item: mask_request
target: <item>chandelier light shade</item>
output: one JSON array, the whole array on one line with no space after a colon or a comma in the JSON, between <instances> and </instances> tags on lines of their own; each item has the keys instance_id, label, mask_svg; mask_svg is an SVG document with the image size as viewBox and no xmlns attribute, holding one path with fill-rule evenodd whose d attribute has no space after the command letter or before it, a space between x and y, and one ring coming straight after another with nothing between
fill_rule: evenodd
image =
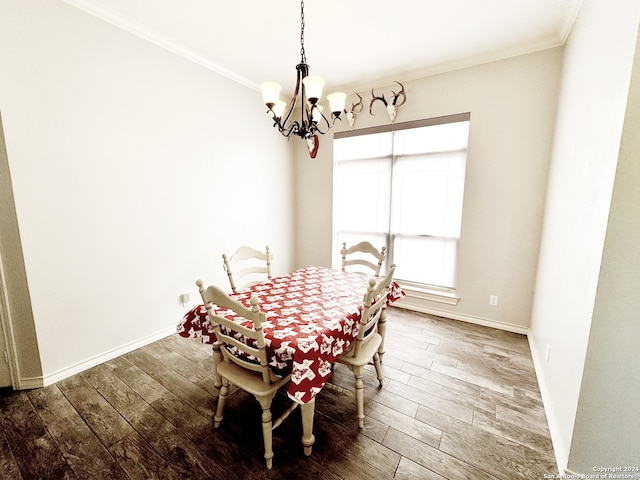
<instances>
[{"instance_id":1,"label":"chandelier light shade","mask_svg":"<svg viewBox=\"0 0 640 480\"><path fill-rule=\"evenodd\" d=\"M303 139L311 139L314 135L327 133L342 113L347 95L341 92L332 93L327 96L331 112L330 114L331 120L322 113L323 107L318 103L321 99L325 81L322 77L309 74L309 66L306 62L306 57L304 47L304 1L301 1L301 61L296 67L296 82L293 96L288 103L280 99L281 85L271 81L265 82L260 85L264 102L274 122L274 126L286 137L296 135ZM298 106L299 116L295 114Z\"/></svg>"},{"instance_id":2,"label":"chandelier light shade","mask_svg":"<svg viewBox=\"0 0 640 480\"><path fill-rule=\"evenodd\" d=\"M340 92L335 92L328 95L327 96L332 113L335 112L340 112L344 110L347 96L346 93Z\"/></svg>"}]
</instances>

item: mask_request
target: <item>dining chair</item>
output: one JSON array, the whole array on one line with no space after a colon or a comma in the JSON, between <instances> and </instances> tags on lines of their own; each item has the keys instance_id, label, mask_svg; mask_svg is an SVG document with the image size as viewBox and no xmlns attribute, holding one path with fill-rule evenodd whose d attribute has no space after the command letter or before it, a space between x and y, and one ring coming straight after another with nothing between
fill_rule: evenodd
<instances>
[{"instance_id":1,"label":"dining chair","mask_svg":"<svg viewBox=\"0 0 640 480\"><path fill-rule=\"evenodd\" d=\"M348 248L347 249L346 242L343 242L343 246L340 252L342 260L342 270L345 271L347 267L357 265L364 266L372 270L375 274L375 276L379 276L381 268L385 258L386 247L382 246L381 250L377 250L369 241L363 241Z\"/></svg>"},{"instance_id":2,"label":"dining chair","mask_svg":"<svg viewBox=\"0 0 640 480\"><path fill-rule=\"evenodd\" d=\"M386 247L383 246L379 251L368 241L363 241L348 248L346 246L346 242L343 242L343 248L341 249L342 265L342 271L347 270L347 267L356 266L364 266L368 269L360 269L359 271L372 270L377 278L378 277L386 255ZM381 362L384 354L384 349L386 326L386 315L383 313L379 322L378 331L382 338L379 350L379 357Z\"/></svg>"},{"instance_id":3,"label":"dining chair","mask_svg":"<svg viewBox=\"0 0 640 480\"><path fill-rule=\"evenodd\" d=\"M380 387L382 386L383 376L378 352L383 338L378 332L378 324L381 317L385 312L387 304L387 298L396 265L392 265L386 275L376 283L376 278L371 278L364 297L362 314L358 330L357 336L346 351L337 358L337 363L344 364L354 373L358 423L359 429L364 427L364 384L362 379L363 367L373 361Z\"/></svg>"},{"instance_id":4,"label":"dining chair","mask_svg":"<svg viewBox=\"0 0 640 480\"><path fill-rule=\"evenodd\" d=\"M230 258L225 254L222 255L223 261L223 267L227 274L233 293L237 292L236 281L242 282L239 288L250 286L261 282L264 274L267 280L271 280L272 276L271 271L271 265L272 255L267 245L264 252L260 251L248 246L241 246L236 251Z\"/></svg>"},{"instance_id":5,"label":"dining chair","mask_svg":"<svg viewBox=\"0 0 640 480\"><path fill-rule=\"evenodd\" d=\"M217 372L223 381L214 418L214 428L219 428L223 418L225 403L229 393L229 386L233 385L255 396L262 408L262 424L264 448L264 456L267 468L271 469L274 455L272 445L272 431L280 425L298 405L295 401L274 422L272 418L271 403L278 390L290 381L291 373L280 376L274 373L268 366L268 359L262 327L266 317L265 313L260 310L257 297L253 295L250 300L251 308L246 307L216 286L209 286L205 289L202 280L197 280L197 285L221 350L222 360L217 367ZM244 326L216 313L213 305L231 311L243 318L249 320L252 326Z\"/></svg>"}]
</instances>

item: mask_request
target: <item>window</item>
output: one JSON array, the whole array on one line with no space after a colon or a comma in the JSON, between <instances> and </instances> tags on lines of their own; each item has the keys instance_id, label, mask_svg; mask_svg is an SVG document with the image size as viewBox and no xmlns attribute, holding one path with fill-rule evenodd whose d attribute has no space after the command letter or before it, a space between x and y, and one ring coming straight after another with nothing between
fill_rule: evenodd
<instances>
[{"instance_id":1,"label":"window","mask_svg":"<svg viewBox=\"0 0 640 480\"><path fill-rule=\"evenodd\" d=\"M340 265L339 251L344 241L348 246L366 239L376 247L387 246L387 264L396 263L396 280L431 289L454 290L456 285L457 255L461 223L470 114L461 114L441 118L349 132L337 133L334 138L334 210L333 215L334 265Z\"/></svg>"}]
</instances>

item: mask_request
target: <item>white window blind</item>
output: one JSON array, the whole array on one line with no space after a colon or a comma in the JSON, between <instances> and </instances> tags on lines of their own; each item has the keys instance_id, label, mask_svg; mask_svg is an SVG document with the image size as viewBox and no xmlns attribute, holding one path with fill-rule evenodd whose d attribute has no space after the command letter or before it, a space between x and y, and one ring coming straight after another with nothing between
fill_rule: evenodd
<instances>
[{"instance_id":1,"label":"white window blind","mask_svg":"<svg viewBox=\"0 0 640 480\"><path fill-rule=\"evenodd\" d=\"M463 114L444 118L397 125L390 131L375 129L336 135L334 141L334 266L340 266L339 251L344 241L348 246L366 239L376 247L387 246L387 264L396 263L396 279L421 286L456 289L457 254L461 223L469 123L469 114Z\"/></svg>"}]
</instances>

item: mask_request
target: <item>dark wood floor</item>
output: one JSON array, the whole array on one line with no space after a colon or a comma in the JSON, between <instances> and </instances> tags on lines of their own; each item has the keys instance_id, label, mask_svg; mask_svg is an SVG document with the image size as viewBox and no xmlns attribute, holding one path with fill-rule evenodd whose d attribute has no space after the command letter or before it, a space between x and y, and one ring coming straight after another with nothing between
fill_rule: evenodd
<instances>
[{"instance_id":1,"label":"dark wood floor","mask_svg":"<svg viewBox=\"0 0 640 480\"><path fill-rule=\"evenodd\" d=\"M47 387L26 392L0 392L0 477L14 479L252 479L506 479L542 479L544 475L558 473L528 345L525 336L390 308L383 368L385 377L384 387L379 390L372 368L367 372L365 391L365 429L357 429L353 397L325 389L317 398L315 426L316 442L311 457L304 457L300 443L301 425L298 409L274 433L274 468L268 472L264 467L258 402L243 392L237 392L228 402L222 427L214 431L211 419L218 395L213 385L211 347L174 335ZM338 364L333 383L352 388L353 374ZM274 414L285 408L288 401L283 393L274 400Z\"/></svg>"}]
</instances>

